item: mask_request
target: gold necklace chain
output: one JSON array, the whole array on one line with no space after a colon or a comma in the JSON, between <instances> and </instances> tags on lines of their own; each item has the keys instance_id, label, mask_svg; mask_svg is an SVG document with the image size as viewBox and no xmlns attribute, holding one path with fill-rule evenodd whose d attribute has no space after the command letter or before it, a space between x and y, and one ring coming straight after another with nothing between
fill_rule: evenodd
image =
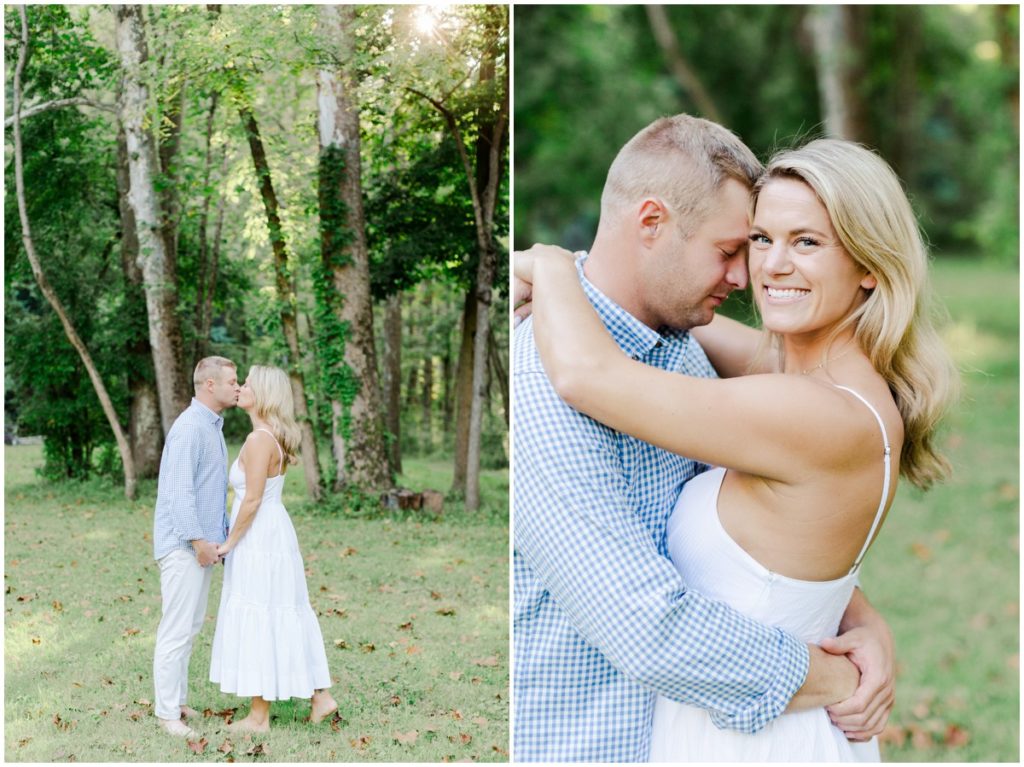
<instances>
[{"instance_id":1,"label":"gold necklace chain","mask_svg":"<svg viewBox=\"0 0 1024 767\"><path fill-rule=\"evenodd\" d=\"M844 356L854 347L851 345L838 355L832 358L827 358L813 367L801 371L801 374L806 376L818 369L822 368L830 362L834 362Z\"/></svg>"}]
</instances>

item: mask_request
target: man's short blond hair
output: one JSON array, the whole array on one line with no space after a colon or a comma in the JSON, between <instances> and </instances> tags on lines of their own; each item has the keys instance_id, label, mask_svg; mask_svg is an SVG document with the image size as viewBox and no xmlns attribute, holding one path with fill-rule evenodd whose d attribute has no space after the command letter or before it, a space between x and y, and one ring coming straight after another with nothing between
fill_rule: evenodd
<instances>
[{"instance_id":1,"label":"man's short blond hair","mask_svg":"<svg viewBox=\"0 0 1024 767\"><path fill-rule=\"evenodd\" d=\"M764 170L751 150L733 133L717 123L687 115L659 118L635 135L618 153L609 170L601 199L601 216L613 216L649 197L659 197L667 204L679 223L683 237L690 237L711 212L717 192L726 179L733 178L751 188Z\"/></svg>"},{"instance_id":2,"label":"man's short blond hair","mask_svg":"<svg viewBox=\"0 0 1024 767\"><path fill-rule=\"evenodd\" d=\"M193 380L194 386L197 391L201 388L205 381L212 378L219 381L223 373L223 369L228 368L237 370L235 363L225 357L215 356L210 356L199 360L194 371Z\"/></svg>"}]
</instances>

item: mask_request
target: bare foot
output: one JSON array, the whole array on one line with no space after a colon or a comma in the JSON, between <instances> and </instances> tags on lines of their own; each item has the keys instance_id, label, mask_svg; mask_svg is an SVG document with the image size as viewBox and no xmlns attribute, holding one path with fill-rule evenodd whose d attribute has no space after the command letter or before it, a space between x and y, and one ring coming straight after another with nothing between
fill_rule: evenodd
<instances>
[{"instance_id":1,"label":"bare foot","mask_svg":"<svg viewBox=\"0 0 1024 767\"><path fill-rule=\"evenodd\" d=\"M253 720L251 716L248 716L243 719L227 725L226 729L230 732L234 733L257 732L269 732L270 727L269 723L269 719L260 722Z\"/></svg>"},{"instance_id":2,"label":"bare foot","mask_svg":"<svg viewBox=\"0 0 1024 767\"><path fill-rule=\"evenodd\" d=\"M192 708L186 705L181 705L181 717L184 719L188 719L194 717L199 716L199 712Z\"/></svg>"},{"instance_id":3,"label":"bare foot","mask_svg":"<svg viewBox=\"0 0 1024 767\"><path fill-rule=\"evenodd\" d=\"M314 724L319 723L338 710L338 706L336 702L330 694L326 692L322 692L312 696L311 705L310 722Z\"/></svg>"},{"instance_id":4,"label":"bare foot","mask_svg":"<svg viewBox=\"0 0 1024 767\"><path fill-rule=\"evenodd\" d=\"M158 724L160 728L169 734L177 737L194 738L199 734L179 720L170 720L157 718Z\"/></svg>"}]
</instances>

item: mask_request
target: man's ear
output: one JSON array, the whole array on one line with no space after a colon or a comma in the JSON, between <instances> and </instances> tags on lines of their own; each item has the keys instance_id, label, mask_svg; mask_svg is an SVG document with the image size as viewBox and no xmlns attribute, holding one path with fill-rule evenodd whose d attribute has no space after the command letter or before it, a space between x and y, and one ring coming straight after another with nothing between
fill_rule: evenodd
<instances>
[{"instance_id":1,"label":"man's ear","mask_svg":"<svg viewBox=\"0 0 1024 767\"><path fill-rule=\"evenodd\" d=\"M877 287L877 280L873 274L867 273L862 279L859 286L866 290L872 290Z\"/></svg>"},{"instance_id":2,"label":"man's ear","mask_svg":"<svg viewBox=\"0 0 1024 767\"><path fill-rule=\"evenodd\" d=\"M659 198L651 197L643 200L638 211L637 220L641 238L646 244L651 244L659 234L663 225L667 222L667 209L665 203Z\"/></svg>"}]
</instances>

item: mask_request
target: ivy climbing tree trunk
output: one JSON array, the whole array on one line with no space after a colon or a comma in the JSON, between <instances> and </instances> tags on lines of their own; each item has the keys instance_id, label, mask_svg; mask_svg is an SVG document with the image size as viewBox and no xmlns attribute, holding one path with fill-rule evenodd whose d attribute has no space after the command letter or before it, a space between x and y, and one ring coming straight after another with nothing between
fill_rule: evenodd
<instances>
[{"instance_id":1,"label":"ivy climbing tree trunk","mask_svg":"<svg viewBox=\"0 0 1024 767\"><path fill-rule=\"evenodd\" d=\"M173 259L168 257L160 231L163 218L155 185L158 162L154 141L146 124L146 114L149 95L142 70L148 56L141 7L137 5L119 5L115 10L117 47L122 67L122 80L119 116L126 135L130 177L129 202L134 216L139 244L139 262L142 272L146 299L149 336L160 406L161 423L165 436L175 419L190 403L190 391L182 388L182 381L188 380L182 368L182 335L177 313L177 279Z\"/></svg>"},{"instance_id":2,"label":"ivy climbing tree trunk","mask_svg":"<svg viewBox=\"0 0 1024 767\"><path fill-rule=\"evenodd\" d=\"M85 367L112 431L119 451L124 473L124 490L126 498L134 500L137 493L137 476L131 447L118 418L110 396L89 351L74 327L62 303L46 277L34 247L28 213L24 181L24 168L21 128L22 77L27 59L29 42L27 12L22 5L19 9L21 24L21 39L13 82L13 124L15 179L16 191L23 243L33 274L42 293L57 315L68 339L77 352Z\"/></svg>"},{"instance_id":3,"label":"ivy climbing tree trunk","mask_svg":"<svg viewBox=\"0 0 1024 767\"><path fill-rule=\"evenodd\" d=\"M360 174L360 136L358 103L353 94L356 85L353 33L357 7L349 6L322 6L323 26L338 44L337 68L318 71L319 183L322 277L331 281L324 294L330 305L342 353L323 368L335 418L332 430L336 467L335 490L351 484L366 490L385 489L391 482L382 415L373 332L368 249L366 241Z\"/></svg>"},{"instance_id":4,"label":"ivy climbing tree trunk","mask_svg":"<svg viewBox=\"0 0 1024 767\"><path fill-rule=\"evenodd\" d=\"M264 205L274 258L277 300L279 305L283 332L289 352L288 374L291 383L295 412L302 434L302 446L301 455L307 492L310 498L316 501L322 499L323 492L319 466L317 445L309 413L302 370L295 310L295 293L288 266L288 254L279 216L277 198L272 181L271 173L255 116L248 106L241 106L240 111Z\"/></svg>"}]
</instances>

